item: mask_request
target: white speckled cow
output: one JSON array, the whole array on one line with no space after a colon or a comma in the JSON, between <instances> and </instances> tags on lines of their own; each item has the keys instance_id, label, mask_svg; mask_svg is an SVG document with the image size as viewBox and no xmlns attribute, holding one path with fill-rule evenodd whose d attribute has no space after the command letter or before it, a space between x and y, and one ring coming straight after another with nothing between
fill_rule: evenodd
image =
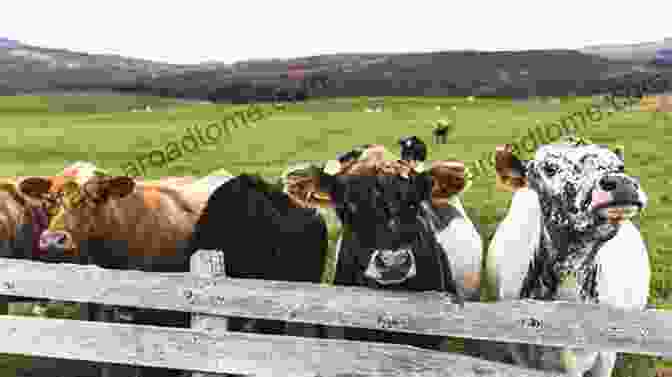
<instances>
[{"instance_id":1,"label":"white speckled cow","mask_svg":"<svg viewBox=\"0 0 672 377\"><path fill-rule=\"evenodd\" d=\"M564 140L559 143L541 146L532 160L522 162L514 156L509 145L498 148L496 169L498 188L513 191L513 197L509 212L498 228L490 245L486 263L488 282L500 301L528 298L546 300L566 300L602 304L625 309L644 309L647 302L650 276L650 266L646 247L639 231L629 219L646 206L647 199L637 180L625 174L622 152L615 153L603 146L583 143L573 140ZM569 376L578 377L590 370L590 377L609 377L614 367L616 353L581 350L510 343L508 347L516 364L534 368L565 371Z\"/></svg>"}]
</instances>

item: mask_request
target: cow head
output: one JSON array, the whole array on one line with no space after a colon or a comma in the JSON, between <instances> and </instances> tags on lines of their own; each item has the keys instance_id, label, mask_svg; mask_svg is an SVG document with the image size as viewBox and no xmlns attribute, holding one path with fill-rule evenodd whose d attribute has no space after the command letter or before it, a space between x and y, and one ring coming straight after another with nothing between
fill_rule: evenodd
<instances>
[{"instance_id":1,"label":"cow head","mask_svg":"<svg viewBox=\"0 0 672 377\"><path fill-rule=\"evenodd\" d=\"M328 161L323 168L309 167L302 169L298 169L291 174L285 174L286 191L294 201L308 207L332 207L336 204L332 199L330 193L320 188L320 177L329 176L341 177L354 176L374 177L379 176L397 176L404 178L421 175L431 177L431 194L429 198L435 207L446 207L450 205L456 193L465 191L471 186L471 175L462 161L452 160L439 160L428 163L421 163L416 160L399 160L381 145L375 145L367 144L340 155L337 159Z\"/></svg>"},{"instance_id":2,"label":"cow head","mask_svg":"<svg viewBox=\"0 0 672 377\"><path fill-rule=\"evenodd\" d=\"M4 257L17 257L21 254L26 254L25 252L19 251L14 247L13 242L16 240L21 227L29 225L31 213L31 204L25 196L21 195L17 188L17 182L15 178L6 177L0 184L0 254ZM35 209L42 208L36 205Z\"/></svg>"},{"instance_id":3,"label":"cow head","mask_svg":"<svg viewBox=\"0 0 672 377\"><path fill-rule=\"evenodd\" d=\"M589 144L579 141L570 139L538 148L532 160L522 161L515 157L510 145L497 147L496 166L498 185L500 189L515 191L522 189L532 189L538 194L544 223L549 231L576 234L601 234L601 238L613 237L620 223L634 216L647 205L647 195L642 191L638 179L625 174L623 153L622 149L613 151L602 145Z\"/></svg>"},{"instance_id":4,"label":"cow head","mask_svg":"<svg viewBox=\"0 0 672 377\"><path fill-rule=\"evenodd\" d=\"M46 187L39 188L46 194L38 196L27 195L20 187L32 188L35 184L35 177L13 177L2 180L0 187L2 205L0 206L1 230L0 240L5 241L14 240L15 244L9 247L12 256L39 259L45 253L39 250L38 243L41 233L47 228L49 216L54 213L57 206L57 202L55 194L51 189L49 181L58 177L42 178L47 183Z\"/></svg>"},{"instance_id":5,"label":"cow head","mask_svg":"<svg viewBox=\"0 0 672 377\"><path fill-rule=\"evenodd\" d=\"M40 238L40 250L46 250L52 247L66 255L77 256L79 243L84 240L100 236L96 221L101 210L110 200L116 200L124 197L132 192L135 186L133 179L123 176L112 177L104 175L94 175L85 179L77 179L73 177L65 177L56 196L58 205L52 206L50 220L47 230L43 232ZM39 198L47 196L53 180L39 177L33 177L28 181L22 182L21 191L31 196Z\"/></svg>"},{"instance_id":6,"label":"cow head","mask_svg":"<svg viewBox=\"0 0 672 377\"><path fill-rule=\"evenodd\" d=\"M420 219L426 211L432 212L430 202L437 206L448 206L455 194L464 190L466 185L464 164L458 161L435 161L426 168L415 160L407 161L396 159L381 145L369 145L353 150L328 163L312 177L298 177L289 183L287 193L308 206L333 206L350 236L361 246L357 248L362 255L356 256L364 270L364 275L382 284L399 284L416 275L416 257L409 246L416 242L419 234L427 234L427 225Z\"/></svg>"}]
</instances>

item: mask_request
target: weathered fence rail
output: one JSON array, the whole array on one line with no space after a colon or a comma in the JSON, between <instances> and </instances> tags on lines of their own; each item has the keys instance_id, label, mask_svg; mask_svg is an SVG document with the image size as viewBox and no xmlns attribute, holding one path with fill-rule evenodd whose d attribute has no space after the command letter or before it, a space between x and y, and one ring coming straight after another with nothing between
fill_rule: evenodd
<instances>
[{"instance_id":1,"label":"weathered fence rail","mask_svg":"<svg viewBox=\"0 0 672 377\"><path fill-rule=\"evenodd\" d=\"M466 303L464 307L454 304L451 296L438 293L404 293L353 287L228 278L211 273L153 273L67 264L50 264L21 260L0 258L0 295L22 296L88 303L183 311L215 316L234 316L283 320L303 323L378 329L403 332L555 346L566 346L672 357L672 313L653 310L627 311L593 305L564 302L549 303L530 300L494 303ZM0 316L0 330L5 338L0 344L0 352L179 369L213 373L252 374L258 376L336 376L345 374L363 376L480 376L484 373L496 376L559 376L555 373L525 369L455 354L423 350L408 346L286 336L277 336L206 330L208 326L190 329L79 321Z\"/></svg>"}]
</instances>

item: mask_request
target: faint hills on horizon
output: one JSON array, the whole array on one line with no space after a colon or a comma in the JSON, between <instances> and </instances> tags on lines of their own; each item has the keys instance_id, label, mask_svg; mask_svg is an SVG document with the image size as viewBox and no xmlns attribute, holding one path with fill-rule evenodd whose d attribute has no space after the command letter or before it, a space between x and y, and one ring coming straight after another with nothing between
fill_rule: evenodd
<instances>
[{"instance_id":1,"label":"faint hills on horizon","mask_svg":"<svg viewBox=\"0 0 672 377\"><path fill-rule=\"evenodd\" d=\"M634 44L611 44L588 46L581 49L578 51L588 54L593 54L601 56L608 59L619 60L627 60L642 63L649 63L655 56L657 50L664 49L668 49L672 48L672 38L664 38L663 40L655 42L645 42Z\"/></svg>"},{"instance_id":2,"label":"faint hills on horizon","mask_svg":"<svg viewBox=\"0 0 672 377\"><path fill-rule=\"evenodd\" d=\"M421 96L442 96L459 95L522 97L533 95L553 95L590 94L604 90L605 83L660 72L668 73L666 69L649 64L658 48L672 48L672 38L631 45L605 45L591 46L578 50L484 51L446 51L427 53L385 54L335 54L284 59L247 60L228 64L216 61L181 65L113 55L91 54L63 49L31 46L0 37L0 94L8 95L50 91L110 90L184 98L221 100L238 102L269 97L275 89L304 92L304 96L382 96L386 95ZM331 83L329 88L310 89L301 87L299 82L287 76L290 66L303 66L306 75L327 75Z\"/></svg>"}]
</instances>

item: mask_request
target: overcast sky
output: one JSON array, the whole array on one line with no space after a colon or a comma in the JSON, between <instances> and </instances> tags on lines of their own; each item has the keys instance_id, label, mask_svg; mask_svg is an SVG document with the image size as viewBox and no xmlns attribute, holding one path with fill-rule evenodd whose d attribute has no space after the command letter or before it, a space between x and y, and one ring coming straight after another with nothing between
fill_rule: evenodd
<instances>
[{"instance_id":1,"label":"overcast sky","mask_svg":"<svg viewBox=\"0 0 672 377\"><path fill-rule=\"evenodd\" d=\"M63 48L90 53L110 53L180 64L217 60L227 63L248 59L269 58L286 58L323 54L357 52L418 52L467 49L490 50L513 50L559 48L579 48L588 45L658 41L672 36L672 1L659 0L627 2L618 0L507 1L491 0L452 1L448 0L379 1L365 0L308 1L300 0L188 0L106 0L102 1L82 0L9 0L0 5L0 36L43 47Z\"/></svg>"}]
</instances>

